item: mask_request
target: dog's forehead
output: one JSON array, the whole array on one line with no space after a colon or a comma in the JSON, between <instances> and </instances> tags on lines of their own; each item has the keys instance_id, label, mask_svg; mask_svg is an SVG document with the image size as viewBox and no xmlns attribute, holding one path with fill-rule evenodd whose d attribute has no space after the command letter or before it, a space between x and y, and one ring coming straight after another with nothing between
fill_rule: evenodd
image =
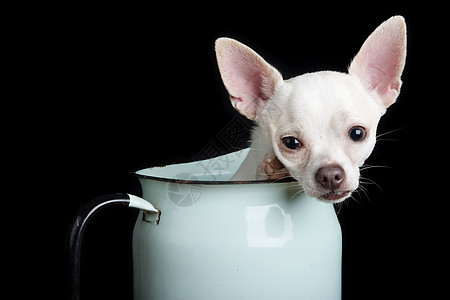
<instances>
[{"instance_id":1,"label":"dog's forehead","mask_svg":"<svg viewBox=\"0 0 450 300\"><path fill-rule=\"evenodd\" d=\"M359 116L363 118L381 117L381 111L372 96L362 85L356 77L343 73L328 71L322 71L324 72L308 73L285 81L284 101L287 101L286 105L291 108L292 117L304 119L305 114L315 119L321 119L325 116L331 117L337 113L341 114L345 117Z\"/></svg>"}]
</instances>

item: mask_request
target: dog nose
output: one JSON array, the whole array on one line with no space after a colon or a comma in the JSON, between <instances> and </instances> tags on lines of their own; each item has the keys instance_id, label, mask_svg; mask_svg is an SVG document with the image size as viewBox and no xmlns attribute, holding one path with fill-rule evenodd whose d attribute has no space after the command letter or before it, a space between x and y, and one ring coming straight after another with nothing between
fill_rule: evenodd
<instances>
[{"instance_id":1,"label":"dog nose","mask_svg":"<svg viewBox=\"0 0 450 300\"><path fill-rule=\"evenodd\" d=\"M317 181L320 185L328 190L333 191L339 188L345 176L345 172L344 171L341 167L337 166L326 166L319 169L316 174L316 179Z\"/></svg>"}]
</instances>

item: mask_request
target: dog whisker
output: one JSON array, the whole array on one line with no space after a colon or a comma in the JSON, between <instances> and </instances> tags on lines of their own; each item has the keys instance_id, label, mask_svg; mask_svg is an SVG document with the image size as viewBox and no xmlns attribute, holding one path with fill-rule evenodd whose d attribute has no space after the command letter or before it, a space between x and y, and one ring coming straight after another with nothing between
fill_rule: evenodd
<instances>
[{"instance_id":1,"label":"dog whisker","mask_svg":"<svg viewBox=\"0 0 450 300\"><path fill-rule=\"evenodd\" d=\"M378 165L363 165L360 169L360 171L362 171L373 168L387 168L391 169L393 167L388 166Z\"/></svg>"},{"instance_id":2,"label":"dog whisker","mask_svg":"<svg viewBox=\"0 0 450 300\"><path fill-rule=\"evenodd\" d=\"M352 195L351 194L350 198L359 205L361 205L357 198ZM358 188L357 190L354 191L359 195L360 195L359 192Z\"/></svg>"},{"instance_id":3,"label":"dog whisker","mask_svg":"<svg viewBox=\"0 0 450 300\"><path fill-rule=\"evenodd\" d=\"M299 190L290 197L289 202L291 202L295 196L303 192L303 189L300 188Z\"/></svg>"},{"instance_id":4,"label":"dog whisker","mask_svg":"<svg viewBox=\"0 0 450 300\"><path fill-rule=\"evenodd\" d=\"M376 136L377 140L377 141L381 141L378 138L382 136L383 136L399 131L405 129L405 127L400 127L402 128L398 128L384 133L382 133Z\"/></svg>"},{"instance_id":5,"label":"dog whisker","mask_svg":"<svg viewBox=\"0 0 450 300\"><path fill-rule=\"evenodd\" d=\"M360 177L360 183L363 184L369 184L374 185L382 192L384 192L381 186L373 180L370 179L365 177ZM366 182L363 182L364 181Z\"/></svg>"}]
</instances>

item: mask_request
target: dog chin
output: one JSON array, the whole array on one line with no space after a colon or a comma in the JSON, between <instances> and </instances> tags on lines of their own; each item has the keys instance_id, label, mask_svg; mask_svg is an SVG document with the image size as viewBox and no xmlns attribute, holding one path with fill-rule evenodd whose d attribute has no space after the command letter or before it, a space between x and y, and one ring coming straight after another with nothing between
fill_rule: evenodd
<instances>
[{"instance_id":1,"label":"dog chin","mask_svg":"<svg viewBox=\"0 0 450 300\"><path fill-rule=\"evenodd\" d=\"M351 191L347 190L348 191L337 191L329 192L318 197L317 199L324 202L329 203L338 203L343 201L348 198L351 194Z\"/></svg>"},{"instance_id":2,"label":"dog chin","mask_svg":"<svg viewBox=\"0 0 450 300\"><path fill-rule=\"evenodd\" d=\"M310 196L322 202L329 203L339 203L351 196L352 191L348 190L342 190L344 191L337 190L339 191L334 191L323 193L322 191L322 193L318 191L310 192L306 191Z\"/></svg>"}]
</instances>

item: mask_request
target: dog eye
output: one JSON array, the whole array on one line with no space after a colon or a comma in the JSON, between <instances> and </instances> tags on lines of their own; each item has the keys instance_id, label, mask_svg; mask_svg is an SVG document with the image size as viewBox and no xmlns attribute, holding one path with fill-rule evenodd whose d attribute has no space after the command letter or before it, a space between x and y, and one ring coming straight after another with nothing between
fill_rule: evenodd
<instances>
[{"instance_id":1,"label":"dog eye","mask_svg":"<svg viewBox=\"0 0 450 300\"><path fill-rule=\"evenodd\" d=\"M295 150L295 149L299 149L301 147L301 143L295 138L290 136L288 137L283 137L282 139L283 143L287 148Z\"/></svg>"},{"instance_id":2,"label":"dog eye","mask_svg":"<svg viewBox=\"0 0 450 300\"><path fill-rule=\"evenodd\" d=\"M351 140L355 142L360 142L364 140L366 136L366 131L363 127L359 126L354 126L349 130L348 135Z\"/></svg>"}]
</instances>

